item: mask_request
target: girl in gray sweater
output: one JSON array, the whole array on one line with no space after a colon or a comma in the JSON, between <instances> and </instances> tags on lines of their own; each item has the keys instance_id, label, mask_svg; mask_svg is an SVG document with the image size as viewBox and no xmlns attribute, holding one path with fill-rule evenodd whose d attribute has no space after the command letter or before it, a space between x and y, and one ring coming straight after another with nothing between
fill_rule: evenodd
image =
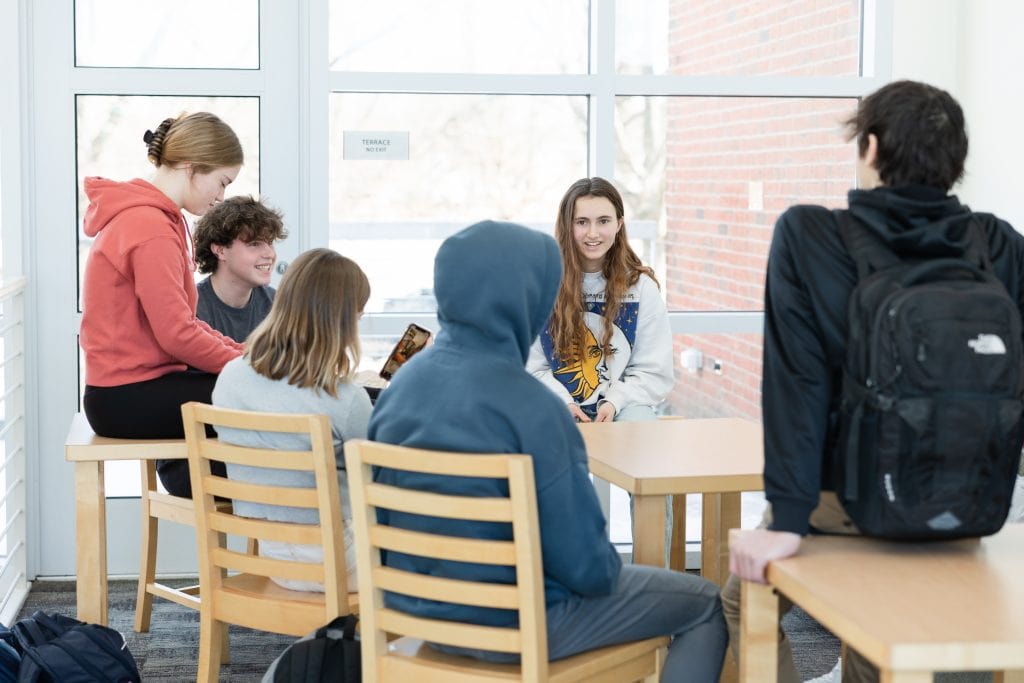
<instances>
[{"instance_id":1,"label":"girl in gray sweater","mask_svg":"<svg viewBox=\"0 0 1024 683\"><path fill-rule=\"evenodd\" d=\"M321 248L306 251L293 261L281 282L270 313L248 338L245 354L224 366L213 391L213 405L252 411L325 414L331 421L343 518L349 591L357 591L347 478L344 468L343 444L346 439L365 438L372 405L365 390L350 380L360 358L358 320L371 292L367 277L356 263L332 250ZM285 450L309 448L308 436L221 428L217 434L222 441L245 446ZM311 488L316 484L309 473L231 465L227 467L228 478L267 484L294 485L300 483ZM317 524L317 511L239 501L235 506L236 513L255 518ZM322 547L260 540L259 551L262 556L313 562L322 559ZM321 583L274 578L277 584L292 590L324 591Z\"/></svg>"}]
</instances>

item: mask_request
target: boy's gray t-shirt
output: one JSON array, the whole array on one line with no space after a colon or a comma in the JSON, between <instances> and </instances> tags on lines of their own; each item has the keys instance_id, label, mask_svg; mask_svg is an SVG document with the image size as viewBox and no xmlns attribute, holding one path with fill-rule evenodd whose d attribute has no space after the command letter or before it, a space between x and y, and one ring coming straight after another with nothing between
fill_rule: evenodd
<instances>
[{"instance_id":1,"label":"boy's gray t-shirt","mask_svg":"<svg viewBox=\"0 0 1024 683\"><path fill-rule=\"evenodd\" d=\"M270 311L275 293L274 287L262 286L253 289L248 304L242 308L235 308L226 304L219 299L213 289L209 276L197 284L198 298L196 316L216 330L240 343L244 342L249 335L263 320Z\"/></svg>"}]
</instances>

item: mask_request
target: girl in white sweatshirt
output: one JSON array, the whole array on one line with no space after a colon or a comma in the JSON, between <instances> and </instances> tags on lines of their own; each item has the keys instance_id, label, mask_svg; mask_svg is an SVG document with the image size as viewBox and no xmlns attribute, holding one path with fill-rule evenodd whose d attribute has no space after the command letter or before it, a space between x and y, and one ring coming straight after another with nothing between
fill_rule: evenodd
<instances>
[{"instance_id":1,"label":"girl in white sweatshirt","mask_svg":"<svg viewBox=\"0 0 1024 683\"><path fill-rule=\"evenodd\" d=\"M644 265L627 242L622 197L610 182L598 177L577 180L561 199L555 233L561 249L563 268L562 280L551 317L532 349L526 368L566 402L568 409L579 422L655 419L655 406L665 398L674 384L671 334L665 305L652 269Z\"/></svg>"}]
</instances>

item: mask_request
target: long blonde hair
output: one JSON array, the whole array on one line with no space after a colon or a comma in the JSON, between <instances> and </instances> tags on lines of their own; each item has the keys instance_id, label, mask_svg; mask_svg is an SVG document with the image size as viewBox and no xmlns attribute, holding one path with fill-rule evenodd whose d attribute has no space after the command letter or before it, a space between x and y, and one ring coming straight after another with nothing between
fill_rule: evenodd
<instances>
[{"instance_id":1,"label":"long blonde hair","mask_svg":"<svg viewBox=\"0 0 1024 683\"><path fill-rule=\"evenodd\" d=\"M574 239L573 224L576 201L582 197L600 197L608 199L614 207L617 221L624 219L624 205L620 194L610 182L599 177L580 179L571 185L561 200L556 221L555 235L560 247L563 265L563 275L548 326L556 355L565 363L580 355L587 326L584 320L585 303L582 290L583 273L580 256ZM602 273L606 281L605 298L604 329L601 341L602 348L608 349L613 335L613 324L623 297L631 286L637 282L642 274L648 275L658 285L654 271L643 263L629 245L624 221L604 259Z\"/></svg>"},{"instance_id":2,"label":"long blonde hair","mask_svg":"<svg viewBox=\"0 0 1024 683\"><path fill-rule=\"evenodd\" d=\"M359 317L371 293L367 276L354 261L327 248L317 248L302 253L291 263L282 280L267 318L247 338L245 356L258 374L274 380L286 379L290 385L324 391L330 396L337 397L337 384L350 378L361 357L358 328Z\"/></svg>"}]
</instances>

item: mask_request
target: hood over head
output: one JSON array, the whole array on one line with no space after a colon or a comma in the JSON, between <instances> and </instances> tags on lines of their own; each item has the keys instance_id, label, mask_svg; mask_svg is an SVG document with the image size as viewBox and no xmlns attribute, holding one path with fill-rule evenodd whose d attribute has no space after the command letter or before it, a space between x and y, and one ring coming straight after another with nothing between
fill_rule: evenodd
<instances>
[{"instance_id":1,"label":"hood over head","mask_svg":"<svg viewBox=\"0 0 1024 683\"><path fill-rule=\"evenodd\" d=\"M897 187L882 187L871 190L851 190L848 195L850 212L885 240L898 253L910 253L927 257L960 256L968 245L967 230L973 213L953 195L947 195L942 189L919 185L908 185Z\"/></svg>"},{"instance_id":2,"label":"hood over head","mask_svg":"<svg viewBox=\"0 0 1024 683\"><path fill-rule=\"evenodd\" d=\"M137 179L126 182L114 181L99 177L90 177L85 179L84 188L90 202L82 225L87 236L94 237L109 224L111 220L126 210L138 207L150 207L163 211L176 223L183 221L180 208L158 188L145 180Z\"/></svg>"},{"instance_id":3,"label":"hood over head","mask_svg":"<svg viewBox=\"0 0 1024 683\"><path fill-rule=\"evenodd\" d=\"M438 318L443 328L438 339L457 344L490 347L502 355L514 356L525 363L531 345L548 320L561 279L561 259L557 243L548 235L511 223L484 221L470 226L446 239L437 252L434 270L434 286L438 307Z\"/></svg>"}]
</instances>

